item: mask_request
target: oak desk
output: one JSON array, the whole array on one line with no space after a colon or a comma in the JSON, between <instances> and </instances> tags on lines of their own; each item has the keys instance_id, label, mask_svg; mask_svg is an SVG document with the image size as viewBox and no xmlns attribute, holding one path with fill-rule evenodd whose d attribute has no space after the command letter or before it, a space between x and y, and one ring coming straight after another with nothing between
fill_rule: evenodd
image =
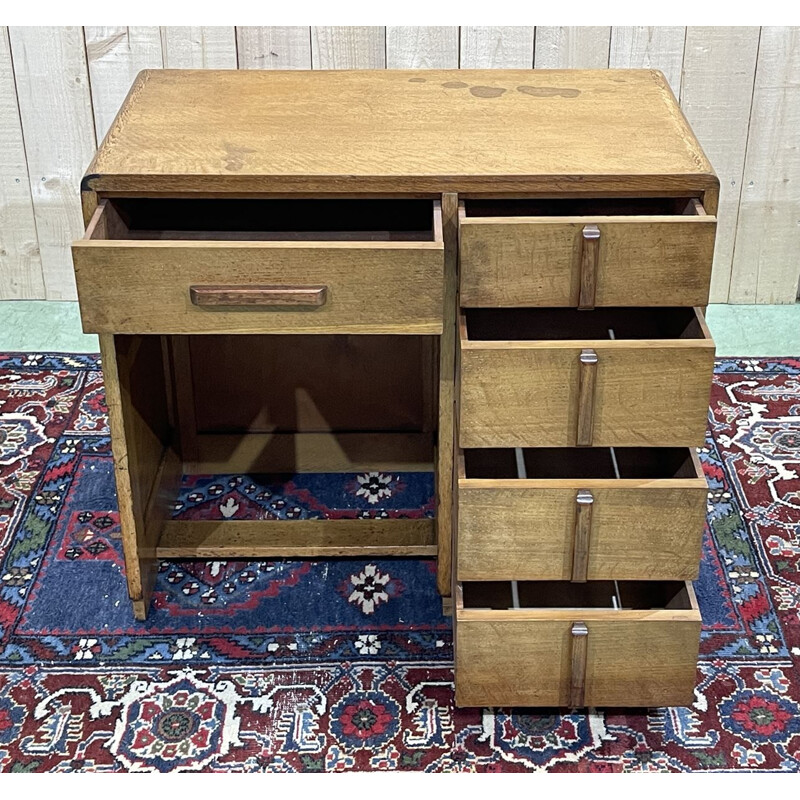
<instances>
[{"instance_id":1,"label":"oak desk","mask_svg":"<svg viewBox=\"0 0 800 800\"><path fill-rule=\"evenodd\" d=\"M707 302L718 195L717 179L660 72L653 71L142 71L82 182L86 236L72 247L84 329L100 334L129 590L136 616L145 619L158 557L437 556L439 590L456 604L458 702L534 705L681 702L690 698L700 616L688 582L697 574L704 483L691 448L702 444L713 350L701 309ZM436 519L177 522L168 513L182 472L436 470Z\"/></svg>"}]
</instances>

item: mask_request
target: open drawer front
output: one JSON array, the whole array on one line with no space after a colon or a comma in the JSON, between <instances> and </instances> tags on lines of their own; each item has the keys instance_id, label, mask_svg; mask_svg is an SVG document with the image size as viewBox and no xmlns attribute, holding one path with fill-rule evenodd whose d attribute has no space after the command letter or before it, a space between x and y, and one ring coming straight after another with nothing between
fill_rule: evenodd
<instances>
[{"instance_id":1,"label":"open drawer front","mask_svg":"<svg viewBox=\"0 0 800 800\"><path fill-rule=\"evenodd\" d=\"M458 462L457 579L463 581L486 580L694 580L698 574L707 500L707 484L695 451L687 448L536 448L523 450L505 449L475 449L460 452Z\"/></svg>"},{"instance_id":2,"label":"open drawer front","mask_svg":"<svg viewBox=\"0 0 800 800\"><path fill-rule=\"evenodd\" d=\"M707 305L717 219L707 214L698 198L667 198L478 199L465 200L460 208L460 300L464 307L567 306L586 308L598 306L702 306Z\"/></svg>"},{"instance_id":3,"label":"open drawer front","mask_svg":"<svg viewBox=\"0 0 800 800\"><path fill-rule=\"evenodd\" d=\"M359 200L183 199L117 198L102 200L82 240L73 244L73 257L84 330L101 333L362 333L439 334L442 329L443 279L443 247L440 203L432 200Z\"/></svg>"},{"instance_id":4,"label":"open drawer front","mask_svg":"<svg viewBox=\"0 0 800 800\"><path fill-rule=\"evenodd\" d=\"M574 446L681 447L701 446L704 440L715 347L700 310L689 308L599 308L590 312L562 308L526 309L464 309L460 323L460 447L570 447Z\"/></svg>"},{"instance_id":5,"label":"open drawer front","mask_svg":"<svg viewBox=\"0 0 800 800\"><path fill-rule=\"evenodd\" d=\"M603 581L580 584L555 582L523 583L474 583L456 584L456 703L460 706L667 706L691 704L695 682L701 620L694 592L690 583L624 582Z\"/></svg>"}]
</instances>

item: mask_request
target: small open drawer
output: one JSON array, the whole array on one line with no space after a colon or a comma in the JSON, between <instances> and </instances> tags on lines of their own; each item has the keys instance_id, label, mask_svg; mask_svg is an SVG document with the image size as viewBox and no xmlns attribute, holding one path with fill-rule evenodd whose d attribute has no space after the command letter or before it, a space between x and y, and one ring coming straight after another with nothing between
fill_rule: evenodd
<instances>
[{"instance_id":1,"label":"small open drawer","mask_svg":"<svg viewBox=\"0 0 800 800\"><path fill-rule=\"evenodd\" d=\"M72 246L84 331L101 333L359 333L438 334L442 331L443 277L443 247L440 203L430 200L361 200L185 199L113 198L100 202L83 239Z\"/></svg>"},{"instance_id":2,"label":"small open drawer","mask_svg":"<svg viewBox=\"0 0 800 800\"><path fill-rule=\"evenodd\" d=\"M590 312L562 308L527 309L464 309L460 321L460 447L569 447L573 446L684 447L703 445L714 357L714 344L699 308L599 308Z\"/></svg>"},{"instance_id":3,"label":"small open drawer","mask_svg":"<svg viewBox=\"0 0 800 800\"><path fill-rule=\"evenodd\" d=\"M698 198L648 198L476 199L463 201L460 211L460 299L463 307L565 306L592 308L596 306L702 306L707 305L717 219L707 214Z\"/></svg>"},{"instance_id":4,"label":"small open drawer","mask_svg":"<svg viewBox=\"0 0 800 800\"><path fill-rule=\"evenodd\" d=\"M463 581L488 580L565 580L578 582L608 579L641 580L693 580L698 574L707 499L707 485L696 453L687 448L486 449L460 451L458 461L457 579Z\"/></svg>"},{"instance_id":5,"label":"small open drawer","mask_svg":"<svg viewBox=\"0 0 800 800\"><path fill-rule=\"evenodd\" d=\"M691 704L695 682L701 618L691 583L624 582L603 581L581 584L554 582L526 583L474 583L456 584L456 702L458 706L677 706Z\"/></svg>"}]
</instances>

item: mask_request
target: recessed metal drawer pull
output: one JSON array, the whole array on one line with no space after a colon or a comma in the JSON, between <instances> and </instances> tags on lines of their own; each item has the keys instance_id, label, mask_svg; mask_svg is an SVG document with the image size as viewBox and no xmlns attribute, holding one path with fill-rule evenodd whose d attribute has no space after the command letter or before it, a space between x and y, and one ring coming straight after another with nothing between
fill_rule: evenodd
<instances>
[{"instance_id":1,"label":"recessed metal drawer pull","mask_svg":"<svg viewBox=\"0 0 800 800\"><path fill-rule=\"evenodd\" d=\"M581 241L579 278L580 286L578 309L583 310L594 309L596 300L597 274L599 263L599 256L601 233L599 227L595 224L590 224L583 227Z\"/></svg>"},{"instance_id":2,"label":"recessed metal drawer pull","mask_svg":"<svg viewBox=\"0 0 800 800\"><path fill-rule=\"evenodd\" d=\"M599 360L596 351L590 348L581 350L580 357L578 403L576 433L576 446L591 446L593 439L594 411L594 401L597 365Z\"/></svg>"},{"instance_id":3,"label":"recessed metal drawer pull","mask_svg":"<svg viewBox=\"0 0 800 800\"><path fill-rule=\"evenodd\" d=\"M575 621L571 629L571 668L570 679L569 708L581 708L585 706L585 688L588 642L588 629L585 623L581 621Z\"/></svg>"},{"instance_id":4,"label":"recessed metal drawer pull","mask_svg":"<svg viewBox=\"0 0 800 800\"><path fill-rule=\"evenodd\" d=\"M589 549L591 536L592 517L594 498L590 490L578 490L576 498L574 525L573 554L571 582L587 582Z\"/></svg>"}]
</instances>

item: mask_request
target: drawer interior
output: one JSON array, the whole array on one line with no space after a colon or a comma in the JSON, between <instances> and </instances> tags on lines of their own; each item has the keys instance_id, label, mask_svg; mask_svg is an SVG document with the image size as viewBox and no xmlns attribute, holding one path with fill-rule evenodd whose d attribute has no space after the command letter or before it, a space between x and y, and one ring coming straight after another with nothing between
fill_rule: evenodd
<instances>
[{"instance_id":1,"label":"drawer interior","mask_svg":"<svg viewBox=\"0 0 800 800\"><path fill-rule=\"evenodd\" d=\"M705 339L705 334L696 312L689 307L620 308L606 307L588 311L571 308L469 308L463 310L468 341L510 341L593 340Z\"/></svg>"},{"instance_id":2,"label":"drawer interior","mask_svg":"<svg viewBox=\"0 0 800 800\"><path fill-rule=\"evenodd\" d=\"M653 479L696 478L698 474L691 451L686 448L611 448L589 447L580 449L550 448L484 448L464 450L464 477L475 479L617 479Z\"/></svg>"},{"instance_id":3,"label":"drawer interior","mask_svg":"<svg viewBox=\"0 0 800 800\"><path fill-rule=\"evenodd\" d=\"M462 583L464 609L514 610L519 609L580 609L647 610L651 609L688 610L693 609L686 583L679 581L592 581L584 583L574 583L566 581L489 581Z\"/></svg>"},{"instance_id":4,"label":"drawer interior","mask_svg":"<svg viewBox=\"0 0 800 800\"><path fill-rule=\"evenodd\" d=\"M106 200L107 226L103 238L114 239L226 240L375 241L441 241L440 218L435 201L420 199L261 199L256 198L224 199L192 198L111 198Z\"/></svg>"},{"instance_id":5,"label":"drawer interior","mask_svg":"<svg viewBox=\"0 0 800 800\"><path fill-rule=\"evenodd\" d=\"M696 198L684 197L636 197L632 198L618 197L616 198L498 199L468 199L464 201L464 210L466 217L547 217L598 216L653 216L706 215L703 207Z\"/></svg>"}]
</instances>

